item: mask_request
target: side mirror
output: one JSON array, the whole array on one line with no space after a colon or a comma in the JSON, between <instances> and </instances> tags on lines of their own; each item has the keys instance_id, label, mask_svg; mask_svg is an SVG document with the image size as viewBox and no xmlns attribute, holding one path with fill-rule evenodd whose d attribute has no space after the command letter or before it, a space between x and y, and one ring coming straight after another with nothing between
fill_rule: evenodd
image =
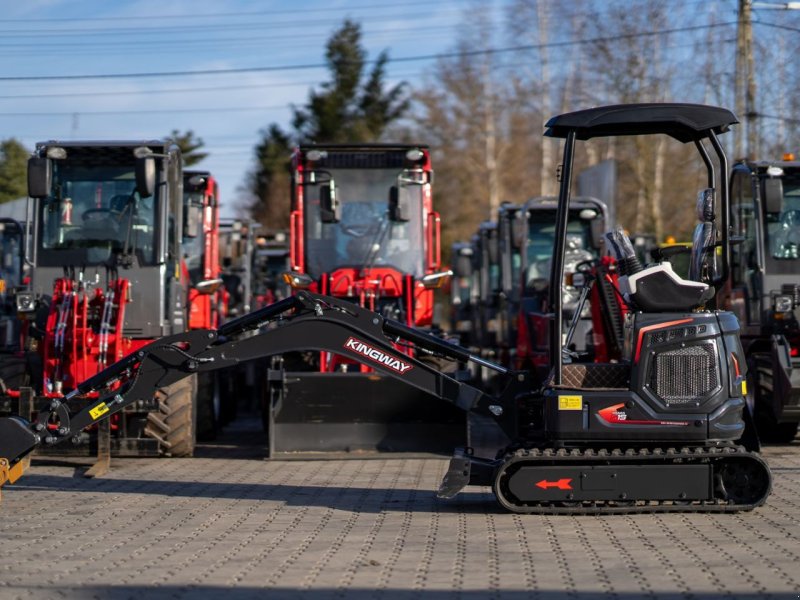
<instances>
[{"instance_id":1,"label":"side mirror","mask_svg":"<svg viewBox=\"0 0 800 600\"><path fill-rule=\"evenodd\" d=\"M136 157L135 168L136 190L141 198L153 196L155 189L156 170L154 158L150 156Z\"/></svg>"},{"instance_id":2,"label":"side mirror","mask_svg":"<svg viewBox=\"0 0 800 600\"><path fill-rule=\"evenodd\" d=\"M404 186L393 186L390 188L388 209L389 219L396 222L406 222L410 220L411 216L411 200L408 187Z\"/></svg>"},{"instance_id":3,"label":"side mirror","mask_svg":"<svg viewBox=\"0 0 800 600\"><path fill-rule=\"evenodd\" d=\"M184 208L183 238L196 238L200 233L202 224L203 208L192 202L188 202Z\"/></svg>"},{"instance_id":4,"label":"side mirror","mask_svg":"<svg viewBox=\"0 0 800 600\"><path fill-rule=\"evenodd\" d=\"M432 273L424 276L421 281L423 285L426 289L434 289L442 287L449 279L453 274L453 270L448 270L446 271Z\"/></svg>"},{"instance_id":5,"label":"side mirror","mask_svg":"<svg viewBox=\"0 0 800 600\"><path fill-rule=\"evenodd\" d=\"M320 186L320 218L323 223L336 223L340 221L341 217L341 209L336 194L335 186L333 180L328 183Z\"/></svg>"},{"instance_id":6,"label":"side mirror","mask_svg":"<svg viewBox=\"0 0 800 600\"><path fill-rule=\"evenodd\" d=\"M766 211L770 213L781 213L783 209L783 200L784 196L782 178L770 178L764 180L764 195Z\"/></svg>"},{"instance_id":7,"label":"side mirror","mask_svg":"<svg viewBox=\"0 0 800 600\"><path fill-rule=\"evenodd\" d=\"M194 286L198 293L205 295L212 294L218 290L224 283L222 279L216 278L218 279L205 280L201 281Z\"/></svg>"},{"instance_id":8,"label":"side mirror","mask_svg":"<svg viewBox=\"0 0 800 600\"><path fill-rule=\"evenodd\" d=\"M31 157L28 161L27 179L28 191L28 196L32 198L46 198L50 193L52 181L52 162L49 158L43 157Z\"/></svg>"}]
</instances>

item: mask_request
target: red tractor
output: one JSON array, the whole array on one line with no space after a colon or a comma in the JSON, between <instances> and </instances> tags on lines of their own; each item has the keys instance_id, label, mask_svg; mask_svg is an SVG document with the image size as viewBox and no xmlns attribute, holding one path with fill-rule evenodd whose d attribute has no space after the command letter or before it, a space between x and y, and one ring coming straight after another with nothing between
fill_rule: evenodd
<instances>
[{"instance_id":1,"label":"red tractor","mask_svg":"<svg viewBox=\"0 0 800 600\"><path fill-rule=\"evenodd\" d=\"M27 317L22 331L26 350L38 360L30 360L32 387L5 390L5 397L18 400L20 415L27 416L57 404L80 382L163 335L187 331L193 315L195 327L211 327L217 320L199 316L213 300L200 300L200 296L213 295L220 282L205 270L195 273L190 245L200 239L213 245L213 235L204 229L204 218L215 211L207 185L197 181L201 193L184 195L180 148L167 141L112 142L39 142L28 166L29 195L32 199L31 287L17 294L17 310ZM131 406L108 421L109 427L74 433L73 445L97 444L99 470L107 467L111 451L120 456L187 456L193 453L197 430L197 414L210 399L198 393L197 375L181 383L161 389L151 400ZM59 423L47 423L48 430L58 430ZM199 307L191 317L189 307Z\"/></svg>"},{"instance_id":2,"label":"red tractor","mask_svg":"<svg viewBox=\"0 0 800 600\"><path fill-rule=\"evenodd\" d=\"M290 285L348 300L410 326L429 329L433 326L434 288L445 282L450 271L440 273L440 216L433 210L432 191L433 174L429 150L426 146L397 144L365 145L312 145L299 147L292 157L292 189L290 231L290 272L285 275ZM428 395L400 389L373 369L335 353L317 352L285 355L274 362L269 374L269 394L265 401L264 417L272 455L285 452L374 450L383 451L444 451L454 441L464 442L464 415L431 401ZM410 345L398 345L398 350L410 356L432 359Z\"/></svg>"}]
</instances>

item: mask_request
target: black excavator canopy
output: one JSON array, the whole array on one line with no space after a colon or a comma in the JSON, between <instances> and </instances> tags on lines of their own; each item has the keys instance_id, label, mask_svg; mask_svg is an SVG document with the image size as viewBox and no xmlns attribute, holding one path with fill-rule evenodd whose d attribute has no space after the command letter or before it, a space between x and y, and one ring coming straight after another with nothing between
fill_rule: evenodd
<instances>
[{"instance_id":1,"label":"black excavator canopy","mask_svg":"<svg viewBox=\"0 0 800 600\"><path fill-rule=\"evenodd\" d=\"M737 117L728 109L712 106L682 103L648 103L604 106L564 114L553 117L546 124L546 137L565 138L570 131L575 131L577 140L586 140L597 137L635 135L666 134L683 143L691 142L707 138L709 130L719 134L728 131L730 125L738 123Z\"/></svg>"}]
</instances>

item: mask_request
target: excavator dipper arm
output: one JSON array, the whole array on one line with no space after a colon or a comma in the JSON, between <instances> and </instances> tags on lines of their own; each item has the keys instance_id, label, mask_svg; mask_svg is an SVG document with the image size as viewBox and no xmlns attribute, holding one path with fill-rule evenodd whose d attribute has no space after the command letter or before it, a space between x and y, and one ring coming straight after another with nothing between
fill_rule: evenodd
<instances>
[{"instance_id":1,"label":"excavator dipper arm","mask_svg":"<svg viewBox=\"0 0 800 600\"><path fill-rule=\"evenodd\" d=\"M506 438L515 439L514 411L509 409L517 393L527 382L527 373L515 373L510 386L500 397L492 397L478 389L455 379L400 351L393 344L397 341L408 342L431 353L462 361L473 360L507 374L506 369L470 355L465 349L343 300L301 291L296 295L227 323L217 330L197 330L161 338L122 359L79 385L62 399L55 399L40 409L38 420L32 424L14 416L0 421L0 485L21 475L20 461L40 444L54 445L73 438L86 427L110 417L136 401L150 399L156 391L194 373L226 368L247 360L298 350L328 351L348 357L470 412L480 414L496 424ZM98 391L98 399L74 414L69 410L70 399Z\"/></svg>"}]
</instances>

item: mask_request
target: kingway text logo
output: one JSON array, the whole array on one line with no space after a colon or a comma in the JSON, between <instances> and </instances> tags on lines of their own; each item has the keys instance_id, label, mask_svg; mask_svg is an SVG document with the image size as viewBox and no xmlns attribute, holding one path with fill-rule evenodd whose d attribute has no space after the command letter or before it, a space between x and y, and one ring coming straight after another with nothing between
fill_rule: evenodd
<instances>
[{"instance_id":1,"label":"kingway text logo","mask_svg":"<svg viewBox=\"0 0 800 600\"><path fill-rule=\"evenodd\" d=\"M345 342L345 348L361 355L377 363L385 366L395 371L400 374L404 374L414 366L394 356L388 354L370 345L355 338L351 337Z\"/></svg>"}]
</instances>

